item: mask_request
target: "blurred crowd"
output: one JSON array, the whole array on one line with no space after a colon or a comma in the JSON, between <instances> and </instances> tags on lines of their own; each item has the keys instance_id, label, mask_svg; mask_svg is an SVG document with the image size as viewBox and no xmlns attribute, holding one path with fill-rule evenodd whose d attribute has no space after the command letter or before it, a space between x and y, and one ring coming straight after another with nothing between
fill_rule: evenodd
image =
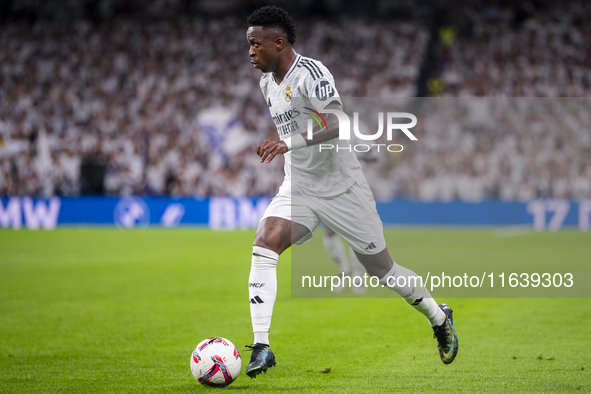
<instances>
[{"instance_id":1,"label":"blurred crowd","mask_svg":"<svg viewBox=\"0 0 591 394\"><path fill-rule=\"evenodd\" d=\"M404 146L403 152L380 155L379 160L366 162L364 168L377 200L386 201L401 196L429 201L449 201L457 199L474 202L489 198L496 198L507 201L520 201L538 198L590 198L591 192L591 98L431 98L421 99L421 104L415 112L420 115L418 125L412 129L419 141L413 142L401 137L396 142Z\"/></svg>"},{"instance_id":2,"label":"blurred crowd","mask_svg":"<svg viewBox=\"0 0 591 394\"><path fill-rule=\"evenodd\" d=\"M569 1L549 3L543 10L536 9L532 2L516 2L517 6L503 8L473 0L465 2L455 10L456 24L442 29L440 35L442 48L439 67L445 95L458 96L488 96L529 97L533 96L554 97L578 97L591 95L591 48L588 44L591 40L591 1Z\"/></svg>"},{"instance_id":3,"label":"blurred crowd","mask_svg":"<svg viewBox=\"0 0 591 394\"><path fill-rule=\"evenodd\" d=\"M40 21L34 24L8 24L0 31L0 132L4 146L0 150L0 194L73 195L80 193L80 168L83 158L106 162L105 192L109 194L238 195L273 195L284 178L281 159L264 166L259 164L254 148L266 138L276 138L276 132L258 86L260 71L252 69L249 61L244 22L233 17L204 23L197 22L176 26L165 23L142 24L131 20L105 22L96 27L80 20L68 28L60 24ZM297 50L307 56L321 58L337 78L341 95L415 95L414 84L423 54L428 35L425 30L410 24L389 25L365 20L353 20L345 22L310 22L298 24Z\"/></svg>"},{"instance_id":4,"label":"blurred crowd","mask_svg":"<svg viewBox=\"0 0 591 394\"><path fill-rule=\"evenodd\" d=\"M243 125L238 132L249 135L242 148L252 150L254 142L267 134L269 123L251 93L258 84L258 78L249 67L246 41L242 39L245 28L232 19L174 27L164 23L144 24L122 20L102 23L97 27L81 20L69 28L49 22L38 22L34 24L9 24L3 28L0 40L0 62L2 66L0 128L5 147L0 153L0 193L39 194L79 194L80 161L88 156L106 161L105 191L109 194L224 194L229 190L222 180L242 167L242 150L215 168L210 168L209 161L216 151L213 143L199 126L197 117L204 111L222 107Z\"/></svg>"},{"instance_id":5,"label":"blurred crowd","mask_svg":"<svg viewBox=\"0 0 591 394\"><path fill-rule=\"evenodd\" d=\"M85 188L81 171L86 163L105 165L104 193L114 195L274 195L283 178L283 159L262 166L254 150L265 138L278 138L258 86L260 72L249 65L245 22L233 16L205 21L201 19L146 23L128 18L109 19L95 24L81 18L68 25L59 21L7 22L0 28L0 195L79 195ZM509 108L495 101L459 101L455 111L434 110L417 128L421 146L408 146L402 154L389 154L366 164L367 177L378 198L386 200L395 197L434 199L530 198L538 196L591 197L590 126L588 100L570 104L516 105ZM501 18L474 24L472 37L455 37L442 45L440 70L446 96L586 96L591 91L590 25L558 24L530 17L516 29ZM388 22L364 18L354 19L296 21L298 35L295 47L300 54L321 60L334 75L340 95L351 97L409 97L417 95L417 82L429 46L430 32L422 23ZM565 105L577 116L560 119L559 105Z\"/></svg>"}]
</instances>

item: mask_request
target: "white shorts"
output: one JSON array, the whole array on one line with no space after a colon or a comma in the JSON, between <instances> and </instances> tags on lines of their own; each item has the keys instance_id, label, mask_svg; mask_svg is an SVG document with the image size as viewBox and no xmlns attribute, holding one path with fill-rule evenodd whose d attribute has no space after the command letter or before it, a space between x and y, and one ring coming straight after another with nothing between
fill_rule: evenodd
<instances>
[{"instance_id":1,"label":"white shorts","mask_svg":"<svg viewBox=\"0 0 591 394\"><path fill-rule=\"evenodd\" d=\"M314 230L322 221L346 241L356 252L369 255L376 254L385 249L386 245L383 233L383 225L376 209L375 199L367 183L355 184L344 193L335 197L326 198L309 196L299 193L292 195L292 190L290 182L284 182L280 188L278 194L272 199L261 220L270 217L278 217L289 220L307 227L311 231L295 244L302 244L312 239Z\"/></svg>"}]
</instances>

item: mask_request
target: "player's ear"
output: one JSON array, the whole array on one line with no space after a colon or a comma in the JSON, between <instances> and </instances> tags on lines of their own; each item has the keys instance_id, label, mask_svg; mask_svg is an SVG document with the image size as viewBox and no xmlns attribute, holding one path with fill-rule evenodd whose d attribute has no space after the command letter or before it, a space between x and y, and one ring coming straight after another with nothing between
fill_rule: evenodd
<instances>
[{"instance_id":1,"label":"player's ear","mask_svg":"<svg viewBox=\"0 0 591 394\"><path fill-rule=\"evenodd\" d=\"M275 47L277 51L277 52L281 52L283 50L284 44L285 43L283 38L282 37L278 37L275 41Z\"/></svg>"}]
</instances>

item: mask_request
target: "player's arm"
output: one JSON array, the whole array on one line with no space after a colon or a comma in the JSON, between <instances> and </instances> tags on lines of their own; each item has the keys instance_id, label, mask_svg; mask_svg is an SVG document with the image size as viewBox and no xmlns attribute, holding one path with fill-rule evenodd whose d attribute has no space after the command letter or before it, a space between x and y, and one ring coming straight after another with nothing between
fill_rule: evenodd
<instances>
[{"instance_id":1,"label":"player's arm","mask_svg":"<svg viewBox=\"0 0 591 394\"><path fill-rule=\"evenodd\" d=\"M327 127L321 127L317 124L313 126L312 139L308 139L307 133L294 135L286 140L282 141L264 140L257 148L257 153L261 158L261 163L264 162L268 163L272 161L275 156L279 154L283 154L293 149L316 145L335 138L339 137L339 125L337 116L333 114L327 114L325 117ZM335 101L324 108L338 110L342 111L342 105Z\"/></svg>"}]
</instances>

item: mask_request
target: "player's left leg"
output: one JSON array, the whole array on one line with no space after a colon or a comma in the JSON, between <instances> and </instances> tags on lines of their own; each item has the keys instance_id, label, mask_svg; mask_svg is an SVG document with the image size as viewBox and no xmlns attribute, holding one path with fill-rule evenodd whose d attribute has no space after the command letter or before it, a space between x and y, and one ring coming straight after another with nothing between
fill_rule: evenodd
<instances>
[{"instance_id":1,"label":"player's left leg","mask_svg":"<svg viewBox=\"0 0 591 394\"><path fill-rule=\"evenodd\" d=\"M380 278L380 282L393 290L407 302L424 315L429 321L432 326L437 326L441 324L445 321L445 314L437 305L426 288L423 285L422 278L412 271L395 263L392 259L387 248L384 248L381 252L369 255L356 252L355 253L360 262L366 269L369 275Z\"/></svg>"},{"instance_id":2,"label":"player's left leg","mask_svg":"<svg viewBox=\"0 0 591 394\"><path fill-rule=\"evenodd\" d=\"M434 331L434 336L437 340L440 357L446 365L454 361L458 351L458 341L453 322L453 316L451 308L444 304L438 305L427 290L422 282L422 278L409 269L399 265L392 260L387 248L381 252L373 255L368 255L355 252L360 262L371 276L381 277L380 282L393 290L398 294L408 303L427 318ZM386 267L391 267L388 272L384 274Z\"/></svg>"},{"instance_id":3,"label":"player's left leg","mask_svg":"<svg viewBox=\"0 0 591 394\"><path fill-rule=\"evenodd\" d=\"M438 306L422 282L422 278L412 271L395 263L392 259L386 247L382 224L376 209L375 201L367 184L355 184L344 194L332 199L324 201L320 200L321 219L346 241L350 244L360 262L371 276L379 278L381 283L393 290L427 318L434 330L438 343L442 360L446 364L452 362L457 352L457 339L453 325L451 309L443 305Z\"/></svg>"}]
</instances>

